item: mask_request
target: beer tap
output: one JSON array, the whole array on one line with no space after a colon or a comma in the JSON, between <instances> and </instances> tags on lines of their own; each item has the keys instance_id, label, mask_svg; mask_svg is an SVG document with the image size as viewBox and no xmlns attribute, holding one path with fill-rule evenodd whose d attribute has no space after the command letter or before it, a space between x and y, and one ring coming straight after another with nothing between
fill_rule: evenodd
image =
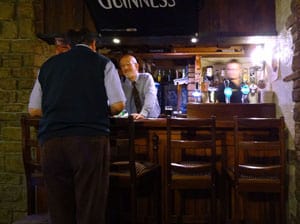
<instances>
[{"instance_id":1,"label":"beer tap","mask_svg":"<svg viewBox=\"0 0 300 224\"><path fill-rule=\"evenodd\" d=\"M229 86L230 81L228 80L224 80L225 89L224 87L225 102L228 103L226 104L230 103L230 99L232 94L232 88L230 87Z\"/></svg>"}]
</instances>

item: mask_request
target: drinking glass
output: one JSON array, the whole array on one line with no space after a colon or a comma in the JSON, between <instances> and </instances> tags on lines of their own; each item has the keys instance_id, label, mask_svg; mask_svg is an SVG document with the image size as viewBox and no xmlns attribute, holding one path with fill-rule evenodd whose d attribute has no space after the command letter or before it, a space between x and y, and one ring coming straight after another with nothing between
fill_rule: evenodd
<instances>
[{"instance_id":1,"label":"drinking glass","mask_svg":"<svg viewBox=\"0 0 300 224\"><path fill-rule=\"evenodd\" d=\"M171 116L172 116L173 108L174 107L168 105L166 106L165 107L165 113L168 117Z\"/></svg>"}]
</instances>

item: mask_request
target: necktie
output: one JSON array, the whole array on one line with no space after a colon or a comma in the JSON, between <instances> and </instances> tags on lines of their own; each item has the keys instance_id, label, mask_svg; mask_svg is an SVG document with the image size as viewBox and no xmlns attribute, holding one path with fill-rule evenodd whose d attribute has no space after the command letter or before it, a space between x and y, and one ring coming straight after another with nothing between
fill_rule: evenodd
<instances>
[{"instance_id":1,"label":"necktie","mask_svg":"<svg viewBox=\"0 0 300 224\"><path fill-rule=\"evenodd\" d=\"M134 99L135 104L137 112L137 113L141 113L140 112L142 108L141 102L138 91L135 84L137 83L134 80L132 83L133 88L132 91L132 95Z\"/></svg>"}]
</instances>

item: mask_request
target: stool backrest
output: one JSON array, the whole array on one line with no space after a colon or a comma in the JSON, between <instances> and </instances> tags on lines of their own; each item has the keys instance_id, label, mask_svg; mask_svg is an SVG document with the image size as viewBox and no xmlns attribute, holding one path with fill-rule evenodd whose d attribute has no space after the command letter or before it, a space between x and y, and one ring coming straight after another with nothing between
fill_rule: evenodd
<instances>
[{"instance_id":1,"label":"stool backrest","mask_svg":"<svg viewBox=\"0 0 300 224\"><path fill-rule=\"evenodd\" d=\"M215 116L210 118L167 118L167 162L166 166L168 171L168 177L170 178L172 171L177 170L181 172L186 172L192 174L192 172L206 173L215 173L216 165L216 129ZM206 162L208 166L195 166L183 165L183 160L189 163ZM178 161L181 165L177 164Z\"/></svg>"},{"instance_id":2,"label":"stool backrest","mask_svg":"<svg viewBox=\"0 0 300 224\"><path fill-rule=\"evenodd\" d=\"M279 184L284 185L285 181L286 158L285 139L285 129L283 117L277 118L242 118L234 117L234 122L235 154L235 163L234 167L235 179L237 182L244 177L250 178L254 180L253 184L261 178L268 178L273 180L277 179ZM275 185L273 189L277 189Z\"/></svg>"},{"instance_id":3,"label":"stool backrest","mask_svg":"<svg viewBox=\"0 0 300 224\"><path fill-rule=\"evenodd\" d=\"M204 190L210 193L203 195L203 197L210 200L210 214L206 221L210 223L215 223L217 214L216 201L216 120L214 116L208 118L177 118L167 117L167 146L165 158L166 158L166 165L165 163L167 180L166 189L167 211L167 219L166 223L170 223L174 218L181 223L186 218L184 209L186 197L189 194L181 194L180 192L192 191L195 198L198 198L194 195L195 191L200 192ZM202 222L204 217L200 217L201 211L196 209L191 217L193 222ZM177 204L174 196L178 194L182 196ZM201 194L196 194L200 197ZM175 211L180 211L179 214Z\"/></svg>"},{"instance_id":4,"label":"stool backrest","mask_svg":"<svg viewBox=\"0 0 300 224\"><path fill-rule=\"evenodd\" d=\"M40 212L45 212L42 210L46 210L46 204L45 193L43 177L41 169L41 149L38 143L37 135L39 127L39 117L31 117L28 115L22 115L21 118L22 143L22 149L23 161L26 179L27 192L27 196L28 214L36 214ZM39 199L38 196L40 193L41 197ZM38 204L41 203L41 205Z\"/></svg>"}]
</instances>

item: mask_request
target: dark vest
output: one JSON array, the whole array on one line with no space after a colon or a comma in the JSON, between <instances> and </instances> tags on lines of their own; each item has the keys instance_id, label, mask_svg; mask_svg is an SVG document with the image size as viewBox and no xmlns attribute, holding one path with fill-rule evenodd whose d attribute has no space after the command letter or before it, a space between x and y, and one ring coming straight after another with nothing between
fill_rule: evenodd
<instances>
[{"instance_id":1,"label":"dark vest","mask_svg":"<svg viewBox=\"0 0 300 224\"><path fill-rule=\"evenodd\" d=\"M44 63L40 70L39 76L39 80L42 90L42 107L43 115L40 122L40 130L38 136L40 142L42 143L46 140L54 137L67 136L86 136L107 135L109 131L109 127L107 97L104 82L104 72L108 59L92 51L88 48L83 46L78 46L65 53L53 57Z\"/></svg>"}]
</instances>

